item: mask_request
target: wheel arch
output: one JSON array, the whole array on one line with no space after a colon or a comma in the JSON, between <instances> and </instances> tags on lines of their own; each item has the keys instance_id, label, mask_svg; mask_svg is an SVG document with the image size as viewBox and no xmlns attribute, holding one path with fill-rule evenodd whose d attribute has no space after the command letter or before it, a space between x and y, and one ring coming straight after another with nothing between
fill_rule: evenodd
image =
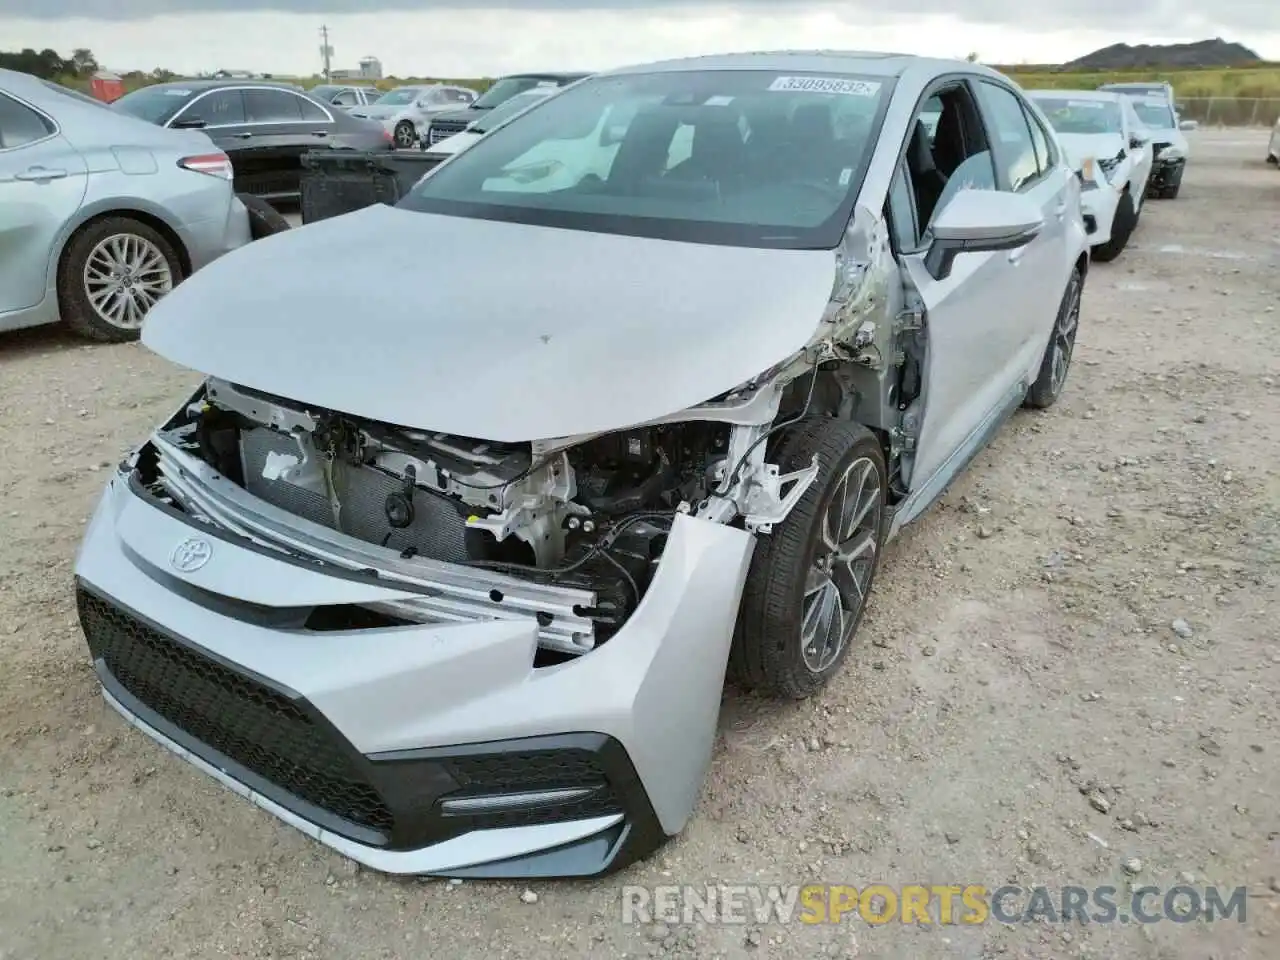
<instances>
[{"instance_id":1,"label":"wheel arch","mask_svg":"<svg viewBox=\"0 0 1280 960\"><path fill-rule=\"evenodd\" d=\"M113 217L122 217L135 220L154 229L168 241L179 258L184 276L189 276L193 270L187 246L179 231L160 214L135 204L121 203L112 203L82 210L82 217L65 231L58 244L56 257L51 258L51 273L47 282L51 288L56 289L57 279L64 265L73 239L94 224Z\"/></svg>"}]
</instances>

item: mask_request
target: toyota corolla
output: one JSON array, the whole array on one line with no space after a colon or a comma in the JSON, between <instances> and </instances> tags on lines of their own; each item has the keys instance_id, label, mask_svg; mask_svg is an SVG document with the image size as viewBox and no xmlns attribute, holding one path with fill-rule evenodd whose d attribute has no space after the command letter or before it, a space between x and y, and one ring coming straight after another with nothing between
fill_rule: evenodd
<instances>
[{"instance_id":1,"label":"toyota corolla","mask_svg":"<svg viewBox=\"0 0 1280 960\"><path fill-rule=\"evenodd\" d=\"M146 322L143 343L206 379L117 469L88 528L76 569L80 618L107 701L142 731L265 810L362 863L384 871L462 876L591 875L619 868L681 831L691 815L711 753L726 668L738 685L783 698L805 698L836 677L852 649L885 541L922 513L1019 407L1049 408L1067 383L1088 259L1079 184L1042 113L1005 77L975 64L872 54L784 53L689 59L601 74L545 100L433 170L395 208L379 205L261 240L214 263L161 301ZM434 293L428 310L403 311L425 280Z\"/></svg>"}]
</instances>

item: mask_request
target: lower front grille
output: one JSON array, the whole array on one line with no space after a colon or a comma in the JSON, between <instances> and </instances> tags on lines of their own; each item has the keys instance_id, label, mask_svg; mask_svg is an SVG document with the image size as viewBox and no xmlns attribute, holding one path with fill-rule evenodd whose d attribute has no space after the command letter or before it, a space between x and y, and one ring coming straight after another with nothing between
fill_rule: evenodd
<instances>
[{"instance_id":1,"label":"lower front grille","mask_svg":"<svg viewBox=\"0 0 1280 960\"><path fill-rule=\"evenodd\" d=\"M284 792L316 807L339 820L390 836L394 817L376 789L361 774L351 759L352 750L337 732L319 723L295 699L235 670L160 631L99 596L81 588L76 592L79 617L92 654L130 695L170 724ZM290 806L288 799L270 797L285 806ZM199 756L198 745L183 744Z\"/></svg>"}]
</instances>

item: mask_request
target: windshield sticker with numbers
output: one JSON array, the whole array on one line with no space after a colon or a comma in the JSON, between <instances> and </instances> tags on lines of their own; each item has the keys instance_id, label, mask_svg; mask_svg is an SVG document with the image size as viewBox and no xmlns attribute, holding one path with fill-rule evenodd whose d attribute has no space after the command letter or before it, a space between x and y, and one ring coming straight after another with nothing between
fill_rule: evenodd
<instances>
[{"instance_id":1,"label":"windshield sticker with numbers","mask_svg":"<svg viewBox=\"0 0 1280 960\"><path fill-rule=\"evenodd\" d=\"M875 97L882 86L879 82L830 77L804 76L779 76L768 87L769 91L825 93L865 97Z\"/></svg>"}]
</instances>

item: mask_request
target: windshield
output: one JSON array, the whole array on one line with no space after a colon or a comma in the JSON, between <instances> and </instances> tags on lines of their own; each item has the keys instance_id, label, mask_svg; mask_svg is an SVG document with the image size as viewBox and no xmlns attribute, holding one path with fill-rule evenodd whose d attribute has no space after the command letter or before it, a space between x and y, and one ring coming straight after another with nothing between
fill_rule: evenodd
<instances>
[{"instance_id":1,"label":"windshield","mask_svg":"<svg viewBox=\"0 0 1280 960\"><path fill-rule=\"evenodd\" d=\"M474 131L482 133L497 126L508 118L518 113L544 98L549 94L541 92L526 91L507 100L489 112L482 118L473 122L472 127Z\"/></svg>"},{"instance_id":2,"label":"windshield","mask_svg":"<svg viewBox=\"0 0 1280 960\"><path fill-rule=\"evenodd\" d=\"M182 87L156 85L141 88L125 95L111 103L111 108L119 110L152 123L163 124L173 116L193 95L195 91Z\"/></svg>"},{"instance_id":3,"label":"windshield","mask_svg":"<svg viewBox=\"0 0 1280 960\"><path fill-rule=\"evenodd\" d=\"M583 81L498 129L420 181L399 205L408 209L458 216L709 243L806 249L833 248L841 238L874 146L891 87L890 80L855 76L781 76L773 71L708 71L618 75Z\"/></svg>"},{"instance_id":4,"label":"windshield","mask_svg":"<svg viewBox=\"0 0 1280 960\"><path fill-rule=\"evenodd\" d=\"M1123 132L1120 103L1114 100L1082 99L1037 96L1034 100L1048 118L1056 131L1063 134L1102 134Z\"/></svg>"},{"instance_id":5,"label":"windshield","mask_svg":"<svg viewBox=\"0 0 1280 960\"><path fill-rule=\"evenodd\" d=\"M508 77L499 80L474 102L473 107L477 109L492 109L520 92L536 87L540 84L546 84L550 86L556 86L555 81L530 77Z\"/></svg>"},{"instance_id":6,"label":"windshield","mask_svg":"<svg viewBox=\"0 0 1280 960\"><path fill-rule=\"evenodd\" d=\"M1150 97L1141 99L1132 98L1131 102L1137 114L1145 126L1155 129L1171 129L1175 127L1176 123L1172 108L1165 99L1157 97Z\"/></svg>"},{"instance_id":7,"label":"windshield","mask_svg":"<svg viewBox=\"0 0 1280 960\"><path fill-rule=\"evenodd\" d=\"M420 93L420 89L415 87L402 87L390 91L378 98L374 103L378 105L402 105L412 103Z\"/></svg>"}]
</instances>

